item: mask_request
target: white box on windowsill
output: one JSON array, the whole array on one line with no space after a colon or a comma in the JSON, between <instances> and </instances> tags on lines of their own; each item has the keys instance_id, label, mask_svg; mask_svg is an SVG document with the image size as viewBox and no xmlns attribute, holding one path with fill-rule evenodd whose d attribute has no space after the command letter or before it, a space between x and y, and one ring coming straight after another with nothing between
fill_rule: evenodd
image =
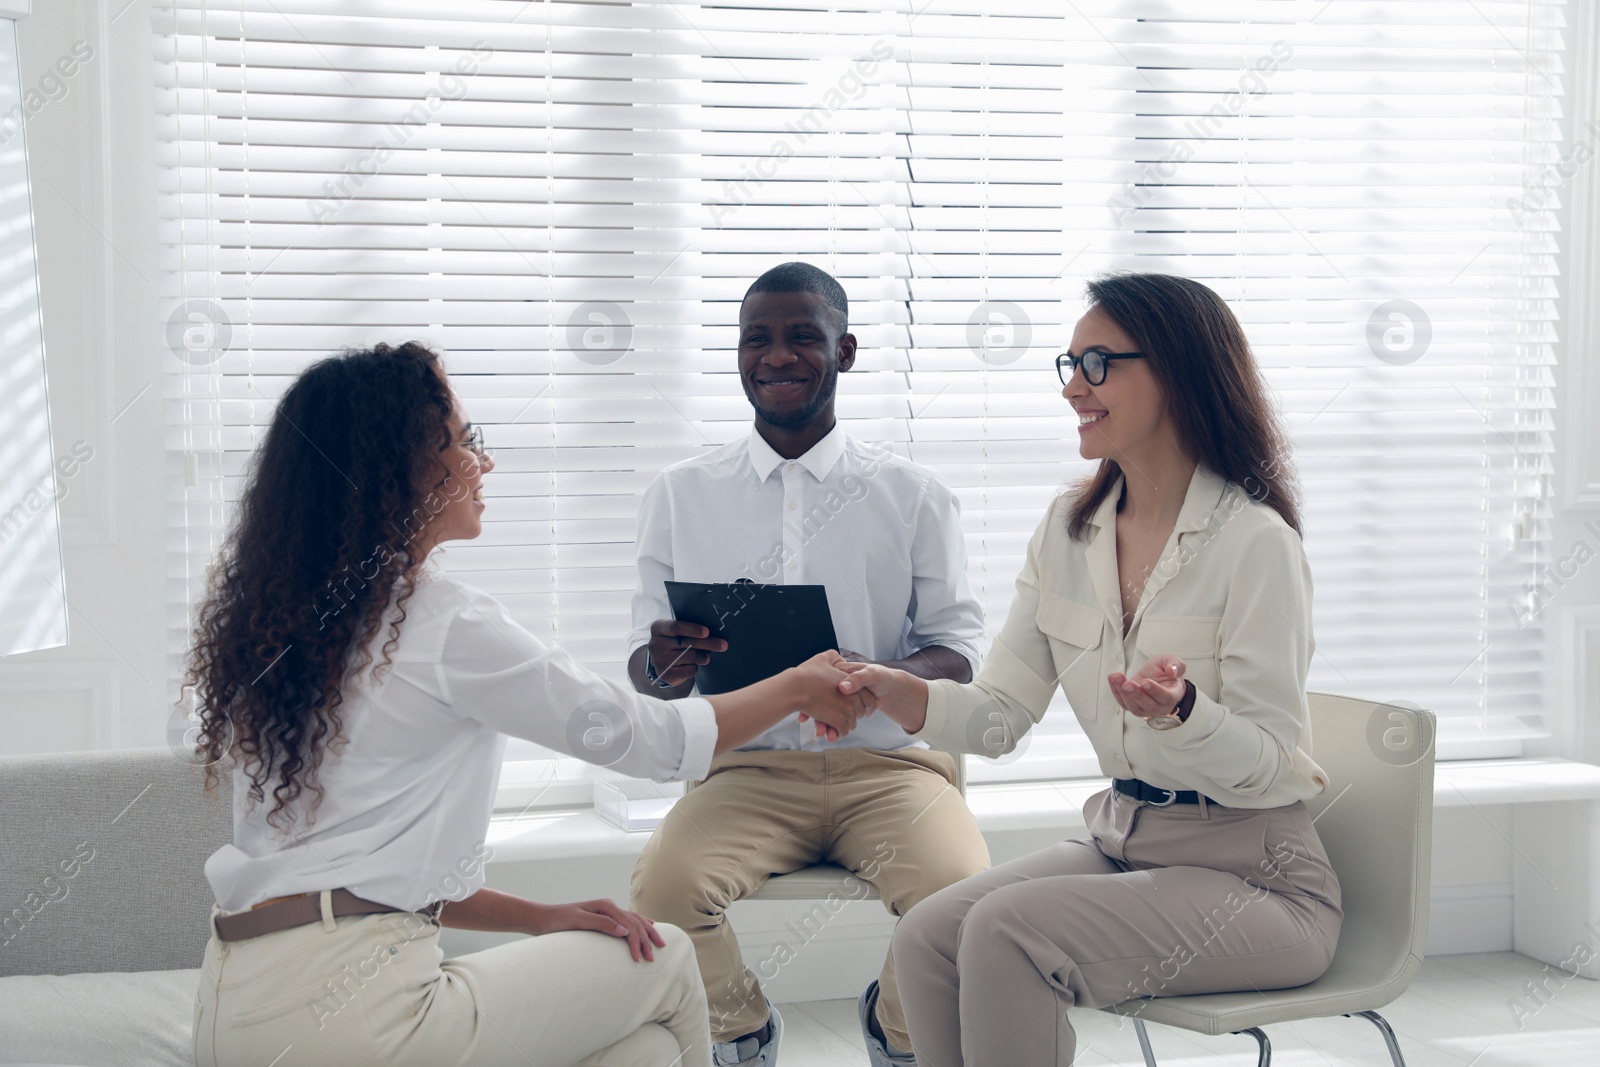
<instances>
[{"instance_id":1,"label":"white box on windowsill","mask_svg":"<svg viewBox=\"0 0 1600 1067\"><path fill-rule=\"evenodd\" d=\"M680 782L659 783L640 779L597 779L594 784L593 805L597 814L608 822L626 831L652 831L659 825L673 805L684 794L684 785Z\"/></svg>"}]
</instances>

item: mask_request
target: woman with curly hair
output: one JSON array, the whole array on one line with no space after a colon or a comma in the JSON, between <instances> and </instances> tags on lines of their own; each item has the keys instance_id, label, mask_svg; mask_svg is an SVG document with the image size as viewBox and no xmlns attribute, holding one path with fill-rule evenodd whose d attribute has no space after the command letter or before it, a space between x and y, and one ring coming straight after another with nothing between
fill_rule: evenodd
<instances>
[{"instance_id":1,"label":"woman with curly hair","mask_svg":"<svg viewBox=\"0 0 1600 1067\"><path fill-rule=\"evenodd\" d=\"M196 1004L195 1050L200 1065L616 1065L710 1064L703 985L686 935L604 900L551 906L484 887L485 840L507 734L631 774L672 780L703 777L713 756L742 744L799 710L844 733L853 726L862 701L838 693L841 658L829 653L740 692L667 703L589 671L517 625L495 599L440 572L428 559L440 544L481 534L481 477L494 467L433 351L412 342L324 358L299 376L281 399L251 466L230 533L198 612L187 677L201 716L200 752L209 762L232 761L235 840L209 857L205 871L218 899ZM540 935L446 961L438 945L439 925Z\"/></svg>"},{"instance_id":2,"label":"woman with curly hair","mask_svg":"<svg viewBox=\"0 0 1600 1067\"><path fill-rule=\"evenodd\" d=\"M1331 962L1342 919L1339 885L1304 803L1327 788L1326 774L1311 760L1305 688L1311 653L1311 586L1286 443L1240 323L1219 296L1197 281L1157 274L1123 274L1093 281L1069 351L1057 359L1064 397L1074 410L1081 455L1100 462L1091 479L1052 502L1029 545L1012 606L978 676L970 685L922 679L880 666L852 665L845 691L870 691L878 709L937 748L965 752L980 737L990 757L1012 750L1061 689L1113 783L1084 806L1088 833L957 883L922 901L898 923L891 948L917 1060L923 1067L1064 1067L1075 1059L1075 1038L1067 1008L1106 1006L1133 998L1297 986L1319 977Z\"/></svg>"}]
</instances>

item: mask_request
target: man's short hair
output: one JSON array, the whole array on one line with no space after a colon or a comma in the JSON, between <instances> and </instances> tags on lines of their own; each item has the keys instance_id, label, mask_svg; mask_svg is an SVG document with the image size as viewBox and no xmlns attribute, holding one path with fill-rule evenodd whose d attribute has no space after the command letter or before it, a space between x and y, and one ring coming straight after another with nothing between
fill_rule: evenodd
<instances>
[{"instance_id":1,"label":"man's short hair","mask_svg":"<svg viewBox=\"0 0 1600 1067\"><path fill-rule=\"evenodd\" d=\"M810 264L798 261L791 261L779 265L765 272L752 283L745 293L744 300L757 293L781 293L804 292L820 295L839 316L839 330L841 334L848 330L848 299L840 283L828 273Z\"/></svg>"}]
</instances>

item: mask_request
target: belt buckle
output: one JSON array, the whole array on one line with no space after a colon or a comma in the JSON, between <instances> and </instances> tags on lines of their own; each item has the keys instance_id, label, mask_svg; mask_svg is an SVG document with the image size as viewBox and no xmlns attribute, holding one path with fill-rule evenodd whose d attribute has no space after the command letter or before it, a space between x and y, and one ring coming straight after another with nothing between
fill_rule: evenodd
<instances>
[{"instance_id":1,"label":"belt buckle","mask_svg":"<svg viewBox=\"0 0 1600 1067\"><path fill-rule=\"evenodd\" d=\"M1167 794L1166 799L1162 801L1146 800L1146 803L1159 808L1170 806L1176 802L1177 791L1160 787L1149 787L1158 789Z\"/></svg>"}]
</instances>

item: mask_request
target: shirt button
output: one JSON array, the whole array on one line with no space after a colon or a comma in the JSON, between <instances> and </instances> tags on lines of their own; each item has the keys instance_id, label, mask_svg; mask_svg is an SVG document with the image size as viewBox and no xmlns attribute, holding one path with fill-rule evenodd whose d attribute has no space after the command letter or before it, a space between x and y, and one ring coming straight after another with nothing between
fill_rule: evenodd
<instances>
[{"instance_id":1,"label":"shirt button","mask_svg":"<svg viewBox=\"0 0 1600 1067\"><path fill-rule=\"evenodd\" d=\"M793 501L789 501L787 505L788 509L793 510L797 509L797 502Z\"/></svg>"},{"instance_id":2,"label":"shirt button","mask_svg":"<svg viewBox=\"0 0 1600 1067\"><path fill-rule=\"evenodd\" d=\"M788 564L788 569L791 571L797 570L798 563L792 562Z\"/></svg>"}]
</instances>

